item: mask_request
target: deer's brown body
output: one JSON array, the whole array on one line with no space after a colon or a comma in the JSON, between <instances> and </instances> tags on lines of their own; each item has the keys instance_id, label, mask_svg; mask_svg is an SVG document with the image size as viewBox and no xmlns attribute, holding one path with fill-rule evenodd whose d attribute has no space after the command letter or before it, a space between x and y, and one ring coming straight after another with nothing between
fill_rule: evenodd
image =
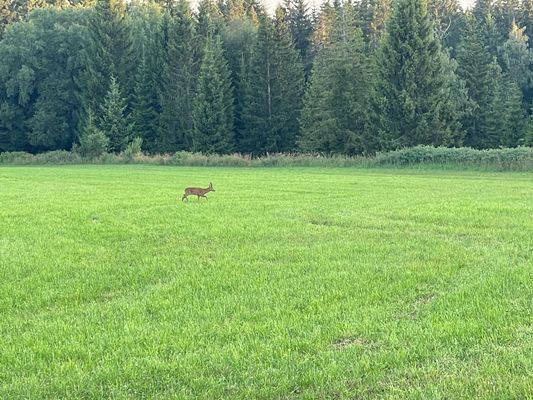
<instances>
[{"instance_id":1,"label":"deer's brown body","mask_svg":"<svg viewBox=\"0 0 533 400\"><path fill-rule=\"evenodd\" d=\"M209 188L202 189L204 188L198 188L192 187L186 188L182 197L182 202L185 198L186 199L188 200L188 196L190 195L194 195L198 196L198 200L202 197L206 198L205 194L212 191L214 192L215 191L211 182L208 187Z\"/></svg>"}]
</instances>

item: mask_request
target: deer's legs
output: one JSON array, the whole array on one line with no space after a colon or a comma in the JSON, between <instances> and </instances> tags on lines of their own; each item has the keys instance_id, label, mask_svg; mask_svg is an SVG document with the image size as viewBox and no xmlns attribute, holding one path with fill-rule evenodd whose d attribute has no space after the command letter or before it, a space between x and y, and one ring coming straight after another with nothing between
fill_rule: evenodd
<instances>
[{"instance_id":1,"label":"deer's legs","mask_svg":"<svg viewBox=\"0 0 533 400\"><path fill-rule=\"evenodd\" d=\"M184 194L182 197L182 201L186 199L188 202L188 198L187 195Z\"/></svg>"},{"instance_id":2,"label":"deer's legs","mask_svg":"<svg viewBox=\"0 0 533 400\"><path fill-rule=\"evenodd\" d=\"M204 195L201 196L207 199L205 200L209 199Z\"/></svg>"}]
</instances>

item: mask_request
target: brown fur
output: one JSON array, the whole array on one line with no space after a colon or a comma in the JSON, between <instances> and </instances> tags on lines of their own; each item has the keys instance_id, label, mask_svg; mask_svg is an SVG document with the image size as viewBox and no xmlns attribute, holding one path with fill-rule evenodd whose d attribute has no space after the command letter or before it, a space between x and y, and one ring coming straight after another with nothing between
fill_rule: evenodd
<instances>
[{"instance_id":1,"label":"brown fur","mask_svg":"<svg viewBox=\"0 0 533 400\"><path fill-rule=\"evenodd\" d=\"M186 188L182 197L182 202L185 198L186 199L188 200L188 196L191 195L197 195L199 201L200 197L208 198L205 195L205 194L212 191L214 192L215 191L213 187L212 183L210 183L207 189L191 187Z\"/></svg>"}]
</instances>

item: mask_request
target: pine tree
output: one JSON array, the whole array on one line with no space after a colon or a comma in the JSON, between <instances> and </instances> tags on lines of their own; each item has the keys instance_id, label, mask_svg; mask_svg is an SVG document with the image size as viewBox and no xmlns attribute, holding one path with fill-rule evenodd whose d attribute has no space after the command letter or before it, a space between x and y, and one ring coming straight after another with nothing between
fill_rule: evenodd
<instances>
[{"instance_id":1,"label":"pine tree","mask_svg":"<svg viewBox=\"0 0 533 400\"><path fill-rule=\"evenodd\" d=\"M313 27L308 7L305 0L286 0L285 3L286 20L288 24L290 34L295 47L298 51L304 67L307 77L309 74L313 63L311 43L313 32Z\"/></svg>"},{"instance_id":2,"label":"pine tree","mask_svg":"<svg viewBox=\"0 0 533 400\"><path fill-rule=\"evenodd\" d=\"M504 83L504 88L502 102L505 108L506 118L504 122L505 129L502 136L500 144L507 147L513 147L525 144L528 119L522 105L522 93L517 83L507 79Z\"/></svg>"},{"instance_id":3,"label":"pine tree","mask_svg":"<svg viewBox=\"0 0 533 400\"><path fill-rule=\"evenodd\" d=\"M473 9L473 14L476 19L478 23L482 23L488 16L494 14L494 0L476 0Z\"/></svg>"},{"instance_id":4,"label":"pine tree","mask_svg":"<svg viewBox=\"0 0 533 400\"><path fill-rule=\"evenodd\" d=\"M240 151L251 153L280 152L293 150L298 132L298 120L302 106L303 82L304 77L302 65L289 37L288 29L281 15L281 11L278 7L277 13L278 17L275 23L265 16L261 16L257 40L254 47L249 79L245 86L246 90L242 118L244 130L240 133L238 147Z\"/></svg>"},{"instance_id":5,"label":"pine tree","mask_svg":"<svg viewBox=\"0 0 533 400\"><path fill-rule=\"evenodd\" d=\"M453 144L457 135L454 113L449 111L453 104L445 100L449 82L444 72L442 53L438 40L434 37L432 24L423 0L401 0L396 6L389 22L385 36L377 56L377 77L375 90L374 111L378 140L385 149L422 144L435 145L448 145Z\"/></svg>"},{"instance_id":6,"label":"pine tree","mask_svg":"<svg viewBox=\"0 0 533 400\"><path fill-rule=\"evenodd\" d=\"M118 152L122 151L130 141L133 125L130 116L127 112L127 103L124 97L122 97L119 85L114 76L111 76L109 90L101 106L101 114L99 127L109 139L109 148L111 151Z\"/></svg>"},{"instance_id":7,"label":"pine tree","mask_svg":"<svg viewBox=\"0 0 533 400\"><path fill-rule=\"evenodd\" d=\"M112 76L116 79L127 101L128 106L133 94L134 80L134 59L131 33L129 23L126 18L125 6L122 0L98 0L89 20L89 45L87 49L85 62L86 70L80 81L83 88L82 97L82 105L85 110L90 108L94 110L98 108L98 102L105 96L109 89L109 84Z\"/></svg>"},{"instance_id":8,"label":"pine tree","mask_svg":"<svg viewBox=\"0 0 533 400\"><path fill-rule=\"evenodd\" d=\"M203 59L200 69L198 83L193 104L193 124L192 147L194 151L206 153L230 153L234 148L233 113L233 96L228 67L223 55L220 38L217 36L208 38L203 53Z\"/></svg>"},{"instance_id":9,"label":"pine tree","mask_svg":"<svg viewBox=\"0 0 533 400\"><path fill-rule=\"evenodd\" d=\"M533 52L528 46L528 38L524 33L525 28L519 28L513 20L508 40L500 47L499 51L504 71L511 81L516 83L522 92L524 104L524 109L528 110L533 100Z\"/></svg>"},{"instance_id":10,"label":"pine tree","mask_svg":"<svg viewBox=\"0 0 533 400\"><path fill-rule=\"evenodd\" d=\"M236 3L239 11L233 12L231 6L229 10L231 18L227 23L223 33L223 43L224 53L230 69L231 75L232 86L234 90L234 126L236 134L236 141L239 141L238 134L244 129L242 121L242 114L244 106L245 87L249 79L252 51L256 38L256 28L253 21L246 14L242 3L242 11L240 3ZM236 2L232 2L232 7Z\"/></svg>"},{"instance_id":11,"label":"pine tree","mask_svg":"<svg viewBox=\"0 0 533 400\"><path fill-rule=\"evenodd\" d=\"M149 151L156 151L157 132L160 110L158 83L157 76L154 76L155 70L149 67L149 63L146 57L146 52L143 52L139 69L138 70L134 95L133 110L132 114L136 134L142 138L145 148Z\"/></svg>"},{"instance_id":12,"label":"pine tree","mask_svg":"<svg viewBox=\"0 0 533 400\"><path fill-rule=\"evenodd\" d=\"M506 120L505 110L501 105L502 85L501 70L485 43L482 30L479 29L479 22L471 18L468 25L468 29L459 47L457 59L458 63L458 74L466 84L470 101L472 106L472 112L464 118L463 125L466 131L465 145L476 148L488 148L499 145L501 136L502 122Z\"/></svg>"},{"instance_id":13,"label":"pine tree","mask_svg":"<svg viewBox=\"0 0 533 400\"><path fill-rule=\"evenodd\" d=\"M525 27L525 34L530 38L533 34L533 0L522 0L520 5L519 12L519 16L516 20L520 22L519 25Z\"/></svg>"},{"instance_id":14,"label":"pine tree","mask_svg":"<svg viewBox=\"0 0 533 400\"><path fill-rule=\"evenodd\" d=\"M194 89L196 81L196 72L197 66L196 62L194 26L190 9L187 0L180 0L173 16L166 14L164 18L162 32L163 53L164 57L161 75L161 88L160 96L161 110L156 149L162 152L171 152L190 149L192 130L192 102L194 95Z\"/></svg>"},{"instance_id":15,"label":"pine tree","mask_svg":"<svg viewBox=\"0 0 533 400\"><path fill-rule=\"evenodd\" d=\"M391 0L362 0L359 4L359 14L365 39L372 51L378 48L382 36L385 31L387 23L391 14L392 7L391 6Z\"/></svg>"},{"instance_id":16,"label":"pine tree","mask_svg":"<svg viewBox=\"0 0 533 400\"><path fill-rule=\"evenodd\" d=\"M82 125L83 127L79 136L79 145L78 149L81 156L91 158L95 158L101 156L108 150L109 144L109 139L101 130L97 128L94 114L90 108L87 113L86 119Z\"/></svg>"},{"instance_id":17,"label":"pine tree","mask_svg":"<svg viewBox=\"0 0 533 400\"><path fill-rule=\"evenodd\" d=\"M365 144L364 130L367 123L367 100L369 93L371 78L370 61L366 55L361 31L357 28L352 17L353 11L349 5L345 5L339 10L334 23L332 35L332 44L319 53L314 64L309 88L306 92L301 120L301 136L299 140L299 146L303 151L310 152L341 153L354 154L366 151Z\"/></svg>"},{"instance_id":18,"label":"pine tree","mask_svg":"<svg viewBox=\"0 0 533 400\"><path fill-rule=\"evenodd\" d=\"M428 0L428 12L434 23L436 36L439 38L444 48L448 48L454 51L460 40L461 34L461 30L463 26L463 16L461 12L460 5L458 0Z\"/></svg>"},{"instance_id":19,"label":"pine tree","mask_svg":"<svg viewBox=\"0 0 533 400\"><path fill-rule=\"evenodd\" d=\"M330 4L329 0L327 0L321 4L320 12L314 17L315 22L314 23L315 27L312 40L312 49L313 57L316 57L319 52L330 44L330 37L333 23L336 13L335 8Z\"/></svg>"},{"instance_id":20,"label":"pine tree","mask_svg":"<svg viewBox=\"0 0 533 400\"><path fill-rule=\"evenodd\" d=\"M205 44L209 37L221 34L224 21L223 15L218 4L213 0L201 0L198 6L197 23L196 30L199 49L203 50Z\"/></svg>"}]
</instances>

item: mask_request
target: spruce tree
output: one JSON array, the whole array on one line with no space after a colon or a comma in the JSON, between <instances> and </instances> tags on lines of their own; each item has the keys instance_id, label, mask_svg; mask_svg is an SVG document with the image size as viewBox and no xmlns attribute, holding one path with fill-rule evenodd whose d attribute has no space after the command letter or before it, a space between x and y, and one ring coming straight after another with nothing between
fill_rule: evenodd
<instances>
[{"instance_id":1,"label":"spruce tree","mask_svg":"<svg viewBox=\"0 0 533 400\"><path fill-rule=\"evenodd\" d=\"M522 93L517 83L511 80L504 80L504 88L502 102L505 108L506 118L504 122L505 129L501 139L500 144L507 147L513 147L525 144L528 118L522 106Z\"/></svg>"},{"instance_id":2,"label":"spruce tree","mask_svg":"<svg viewBox=\"0 0 533 400\"><path fill-rule=\"evenodd\" d=\"M80 84L83 89L81 99L84 110L93 109L98 109L98 103L105 96L109 89L109 85L112 75L120 86L123 94L127 100L128 107L133 94L134 80L134 60L131 32L129 22L126 17L125 6L123 0L97 0L96 5L89 19L89 44L87 48L85 63L86 70L80 80Z\"/></svg>"},{"instance_id":3,"label":"spruce tree","mask_svg":"<svg viewBox=\"0 0 533 400\"><path fill-rule=\"evenodd\" d=\"M134 95L133 110L132 114L135 127L136 134L142 138L145 148L149 151L156 151L157 134L160 112L158 81L155 70L149 66L149 62L146 58L146 52L143 53L137 75Z\"/></svg>"},{"instance_id":4,"label":"spruce tree","mask_svg":"<svg viewBox=\"0 0 533 400\"><path fill-rule=\"evenodd\" d=\"M524 32L525 28L519 28L513 20L511 31L507 40L499 49L501 59L504 71L511 81L516 83L522 92L524 105L524 109L528 110L533 100L533 52L528 46L528 38Z\"/></svg>"},{"instance_id":5,"label":"spruce tree","mask_svg":"<svg viewBox=\"0 0 533 400\"><path fill-rule=\"evenodd\" d=\"M228 153L234 150L233 111L233 95L228 67L224 57L220 39L217 35L213 37L209 36L203 51L203 58L199 73L198 82L194 99L192 113L193 121L192 150L207 153Z\"/></svg>"},{"instance_id":6,"label":"spruce tree","mask_svg":"<svg viewBox=\"0 0 533 400\"><path fill-rule=\"evenodd\" d=\"M306 75L307 77L309 74L313 63L311 43L313 32L313 26L308 7L305 0L286 0L285 3L286 18L288 25L290 34L295 47L298 51L303 64Z\"/></svg>"},{"instance_id":7,"label":"spruce tree","mask_svg":"<svg viewBox=\"0 0 533 400\"><path fill-rule=\"evenodd\" d=\"M109 139L101 130L97 128L94 114L91 109L89 109L86 116L84 123L82 124L83 128L80 133L79 138L79 144L78 151L82 157L95 158L100 156L107 152L109 145Z\"/></svg>"},{"instance_id":8,"label":"spruce tree","mask_svg":"<svg viewBox=\"0 0 533 400\"><path fill-rule=\"evenodd\" d=\"M454 51L460 40L463 21L460 5L458 0L428 0L428 12L434 23L436 36L439 38L444 48L452 49Z\"/></svg>"},{"instance_id":9,"label":"spruce tree","mask_svg":"<svg viewBox=\"0 0 533 400\"><path fill-rule=\"evenodd\" d=\"M457 60L459 65L457 73L465 82L468 90L468 94L472 108L472 112L464 117L463 123L466 133L464 144L469 147L480 148L488 148L499 145L501 134L502 122L508 118L501 103L502 89L502 79L501 70L496 61L491 55L478 21L471 18L468 23L468 28L458 50Z\"/></svg>"},{"instance_id":10,"label":"spruce tree","mask_svg":"<svg viewBox=\"0 0 533 400\"><path fill-rule=\"evenodd\" d=\"M243 4L234 2L231 5L239 6L237 10L229 9L230 17L223 32L223 43L224 53L228 62L231 75L232 86L234 90L234 126L236 134L236 141L239 141L238 133L243 131L243 127L242 114L244 106L245 88L249 80L252 51L256 38L256 28L253 21L246 15ZM237 146L236 150L240 150Z\"/></svg>"},{"instance_id":11,"label":"spruce tree","mask_svg":"<svg viewBox=\"0 0 533 400\"><path fill-rule=\"evenodd\" d=\"M449 145L454 143L454 139L458 134L454 113L449 111L453 104L445 95L449 89L449 80L445 77L441 47L433 32L433 25L428 15L424 0L401 0L397 4L389 22L385 36L377 56L377 76L374 94L374 120L380 146L386 149L423 144L432 145Z\"/></svg>"},{"instance_id":12,"label":"spruce tree","mask_svg":"<svg viewBox=\"0 0 533 400\"><path fill-rule=\"evenodd\" d=\"M120 86L114 76L111 76L109 90L103 101L101 107L100 122L99 127L109 139L109 150L116 152L123 151L126 146L130 141L133 128L133 124L130 116L127 111L127 103L120 90Z\"/></svg>"},{"instance_id":13,"label":"spruce tree","mask_svg":"<svg viewBox=\"0 0 533 400\"><path fill-rule=\"evenodd\" d=\"M525 34L530 38L533 34L533 0L522 0L520 5L519 12L519 16L516 21L519 21L519 25L525 27Z\"/></svg>"},{"instance_id":14,"label":"spruce tree","mask_svg":"<svg viewBox=\"0 0 533 400\"><path fill-rule=\"evenodd\" d=\"M359 16L364 36L369 48L373 51L378 48L382 36L385 31L387 23L391 14L392 3L391 0L363 0L358 4L359 12Z\"/></svg>"},{"instance_id":15,"label":"spruce tree","mask_svg":"<svg viewBox=\"0 0 533 400\"><path fill-rule=\"evenodd\" d=\"M221 34L224 21L223 15L219 6L214 0L201 0L198 5L197 22L196 30L197 36L198 46L201 53L209 37Z\"/></svg>"},{"instance_id":16,"label":"spruce tree","mask_svg":"<svg viewBox=\"0 0 533 400\"><path fill-rule=\"evenodd\" d=\"M321 51L317 57L313 67L310 85L305 96L301 120L301 136L299 140L299 146L303 151L310 152L341 153L352 154L361 153L366 150L365 145L364 129L367 123L367 101L369 94L371 79L370 61L366 55L361 31L357 29L352 18L353 9L347 4L339 10L334 23L332 35L332 44Z\"/></svg>"},{"instance_id":17,"label":"spruce tree","mask_svg":"<svg viewBox=\"0 0 533 400\"><path fill-rule=\"evenodd\" d=\"M162 40L164 59L162 63L160 93L161 112L156 147L157 151L166 152L171 152L190 149L192 130L192 105L198 65L196 62L194 25L190 8L186 0L180 0L176 8L173 16L166 14L163 21Z\"/></svg>"},{"instance_id":18,"label":"spruce tree","mask_svg":"<svg viewBox=\"0 0 533 400\"><path fill-rule=\"evenodd\" d=\"M302 105L302 100L304 75L303 68L296 51L293 46L280 7L277 11L278 17L275 22L265 16L261 16L257 40L253 50L249 79L246 85L244 108L242 114L243 130L240 134L239 150L249 153L281 152L294 150L298 133L298 120Z\"/></svg>"},{"instance_id":19,"label":"spruce tree","mask_svg":"<svg viewBox=\"0 0 533 400\"><path fill-rule=\"evenodd\" d=\"M312 39L312 53L314 58L323 49L329 45L331 32L336 13L335 9L328 0L327 0L321 4L320 12L314 17L314 24L315 26Z\"/></svg>"}]
</instances>

